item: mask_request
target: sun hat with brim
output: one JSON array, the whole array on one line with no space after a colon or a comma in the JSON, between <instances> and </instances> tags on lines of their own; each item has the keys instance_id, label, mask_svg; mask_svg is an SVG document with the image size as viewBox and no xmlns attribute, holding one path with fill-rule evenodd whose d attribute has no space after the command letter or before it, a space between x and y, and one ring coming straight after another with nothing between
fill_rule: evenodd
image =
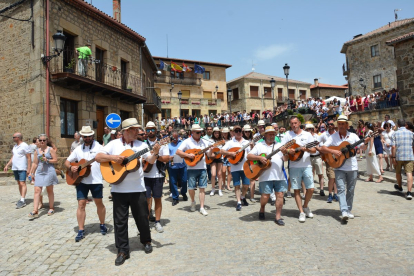
<instances>
[{"instance_id":1,"label":"sun hat with brim","mask_svg":"<svg viewBox=\"0 0 414 276\"><path fill-rule=\"evenodd\" d=\"M213 130L213 132L217 132L216 131L220 132L220 129L218 127L214 127Z\"/></svg>"},{"instance_id":2,"label":"sun hat with brim","mask_svg":"<svg viewBox=\"0 0 414 276\"><path fill-rule=\"evenodd\" d=\"M344 122L349 122L348 119L349 118L345 115L340 115L337 119L338 122L341 122L339 121Z\"/></svg>"},{"instance_id":3,"label":"sun hat with brim","mask_svg":"<svg viewBox=\"0 0 414 276\"><path fill-rule=\"evenodd\" d=\"M79 134L83 136L90 136L94 135L95 132L92 130L90 126L82 126L82 128L80 132L79 130Z\"/></svg>"},{"instance_id":4,"label":"sun hat with brim","mask_svg":"<svg viewBox=\"0 0 414 276\"><path fill-rule=\"evenodd\" d=\"M202 131L203 129L197 124L193 124L191 130L192 131Z\"/></svg>"},{"instance_id":5,"label":"sun hat with brim","mask_svg":"<svg viewBox=\"0 0 414 276\"><path fill-rule=\"evenodd\" d=\"M264 126L265 124L266 123L262 120L259 120L257 125L260 126Z\"/></svg>"},{"instance_id":6,"label":"sun hat with brim","mask_svg":"<svg viewBox=\"0 0 414 276\"><path fill-rule=\"evenodd\" d=\"M237 128L241 128L239 129L243 128L239 125L237 125L233 127L233 131L234 130Z\"/></svg>"},{"instance_id":7,"label":"sun hat with brim","mask_svg":"<svg viewBox=\"0 0 414 276\"><path fill-rule=\"evenodd\" d=\"M232 126L230 126L230 131L233 131L234 129L234 127Z\"/></svg>"},{"instance_id":8,"label":"sun hat with brim","mask_svg":"<svg viewBox=\"0 0 414 276\"><path fill-rule=\"evenodd\" d=\"M250 126L251 125L246 125L243 127L243 131L252 131L252 130Z\"/></svg>"},{"instance_id":9,"label":"sun hat with brim","mask_svg":"<svg viewBox=\"0 0 414 276\"><path fill-rule=\"evenodd\" d=\"M129 119L125 119L122 123L122 130L125 130L131 128L131 127L136 128L141 127L138 122L136 118L127 118Z\"/></svg>"},{"instance_id":10,"label":"sun hat with brim","mask_svg":"<svg viewBox=\"0 0 414 276\"><path fill-rule=\"evenodd\" d=\"M155 124L153 123L155 122L149 121L146 125L146 129L149 128L156 128Z\"/></svg>"},{"instance_id":11,"label":"sun hat with brim","mask_svg":"<svg viewBox=\"0 0 414 276\"><path fill-rule=\"evenodd\" d=\"M222 133L229 133L230 131L228 127L224 127L222 130Z\"/></svg>"},{"instance_id":12,"label":"sun hat with brim","mask_svg":"<svg viewBox=\"0 0 414 276\"><path fill-rule=\"evenodd\" d=\"M111 130L110 134L111 133L112 134L116 134L116 130Z\"/></svg>"},{"instance_id":13,"label":"sun hat with brim","mask_svg":"<svg viewBox=\"0 0 414 276\"><path fill-rule=\"evenodd\" d=\"M276 130L273 128L275 127L269 126L265 128L265 130L264 134L269 133L276 133Z\"/></svg>"},{"instance_id":14,"label":"sun hat with brim","mask_svg":"<svg viewBox=\"0 0 414 276\"><path fill-rule=\"evenodd\" d=\"M305 129L314 128L314 125L312 124L306 124Z\"/></svg>"}]
</instances>

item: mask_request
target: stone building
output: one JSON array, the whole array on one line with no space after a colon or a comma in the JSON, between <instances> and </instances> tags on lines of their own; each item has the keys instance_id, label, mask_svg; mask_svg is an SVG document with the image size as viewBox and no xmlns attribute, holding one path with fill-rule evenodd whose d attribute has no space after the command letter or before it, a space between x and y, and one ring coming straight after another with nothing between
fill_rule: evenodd
<instances>
[{"instance_id":1,"label":"stone building","mask_svg":"<svg viewBox=\"0 0 414 276\"><path fill-rule=\"evenodd\" d=\"M255 72L251 72L247 74L227 82L228 87L232 90L232 95L231 108L233 112L242 111L246 110L248 112L255 111L260 113L264 110L273 110L273 105L278 106L284 104L288 98L294 100L306 99L310 97L310 83L289 79L288 81L289 91L287 91L287 87L286 78L282 78L275 76L267 75ZM272 96L271 82L272 77L275 81L274 94L274 99Z\"/></svg>"},{"instance_id":2,"label":"stone building","mask_svg":"<svg viewBox=\"0 0 414 276\"><path fill-rule=\"evenodd\" d=\"M173 117L192 115L199 117L211 113L215 114L227 111L226 69L232 65L218 63L172 58L160 57L154 56L158 69L161 61L170 65L173 62L182 67L185 65L191 68L192 71L178 72L161 70L159 75L156 75L154 80L156 92L161 98L162 113L160 119L164 118L167 119ZM196 64L205 68L205 72L201 74L194 73L194 65ZM182 94L181 105L181 115L180 112L180 105L178 95L179 90Z\"/></svg>"},{"instance_id":3,"label":"stone building","mask_svg":"<svg viewBox=\"0 0 414 276\"><path fill-rule=\"evenodd\" d=\"M348 84L342 85L335 85L320 83L318 79L316 77L314 80L314 84L310 86L311 96L313 98L318 98L322 97L324 99L331 98L329 97L335 96L339 97L344 98L348 90Z\"/></svg>"},{"instance_id":4,"label":"stone building","mask_svg":"<svg viewBox=\"0 0 414 276\"><path fill-rule=\"evenodd\" d=\"M17 131L22 132L26 142L41 133L47 133L57 146L59 156L68 156L70 146L73 141L73 134L84 125L89 125L95 129L96 140L102 140L105 116L111 113L118 113L123 118L134 117L143 123L154 118L156 113L160 112L160 100L153 89L154 77L157 67L145 42L145 38L123 24L89 4L81 0L35 0L19 2L14 6L7 1L0 2L0 10L7 9L1 14L9 17L0 17L0 34L2 42L0 46L0 73L1 81L0 116L5 119L0 136L0 162L10 158L12 143L12 134ZM66 37L63 51L48 62L40 57L55 55L53 35L59 31ZM79 65L78 56L75 49L89 43L92 54L85 62L87 70L83 71ZM15 18L29 21L19 21ZM120 0L113 0L119 4Z\"/></svg>"},{"instance_id":5,"label":"stone building","mask_svg":"<svg viewBox=\"0 0 414 276\"><path fill-rule=\"evenodd\" d=\"M343 74L348 81L349 93L352 95L362 95L379 91L392 89L397 87L396 71L397 67L394 49L387 46L386 42L392 39L410 32L414 31L414 18L410 18L389 23L377 29L363 35L361 34L357 35L351 40L344 43L340 52L346 55L346 62L343 66ZM362 84L360 81L362 78Z\"/></svg>"}]
</instances>

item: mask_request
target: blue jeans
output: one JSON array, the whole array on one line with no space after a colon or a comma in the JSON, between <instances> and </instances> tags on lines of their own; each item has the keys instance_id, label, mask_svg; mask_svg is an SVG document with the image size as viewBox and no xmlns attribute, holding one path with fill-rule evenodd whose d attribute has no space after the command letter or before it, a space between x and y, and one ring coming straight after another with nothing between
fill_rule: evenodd
<instances>
[{"instance_id":1,"label":"blue jeans","mask_svg":"<svg viewBox=\"0 0 414 276\"><path fill-rule=\"evenodd\" d=\"M179 194L178 190L177 183L181 183L181 195L185 195L187 192L187 167L185 167L178 169L172 169L168 166L168 170L170 181L170 189L172 193L174 201L179 199Z\"/></svg>"},{"instance_id":2,"label":"blue jeans","mask_svg":"<svg viewBox=\"0 0 414 276\"><path fill-rule=\"evenodd\" d=\"M353 202L355 188L357 179L358 171L353 171L335 170L335 178L338 191L338 195L340 208L341 212L347 212L352 210L352 206ZM346 186L346 196L345 193L345 184Z\"/></svg>"},{"instance_id":3,"label":"blue jeans","mask_svg":"<svg viewBox=\"0 0 414 276\"><path fill-rule=\"evenodd\" d=\"M201 188L206 188L207 186L207 173L205 169L193 169L191 170L187 170L188 184L188 189L190 190L194 190L196 187L198 181L198 187Z\"/></svg>"}]
</instances>

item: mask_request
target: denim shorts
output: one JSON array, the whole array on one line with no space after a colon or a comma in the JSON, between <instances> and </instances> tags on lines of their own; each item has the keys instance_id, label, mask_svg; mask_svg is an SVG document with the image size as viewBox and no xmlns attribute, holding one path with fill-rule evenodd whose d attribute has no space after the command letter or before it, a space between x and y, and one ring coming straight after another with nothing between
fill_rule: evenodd
<instances>
[{"instance_id":1,"label":"denim shorts","mask_svg":"<svg viewBox=\"0 0 414 276\"><path fill-rule=\"evenodd\" d=\"M232 177L233 181L233 186L240 186L242 180L242 184L245 185L250 185L250 181L245 175L244 171L242 169L241 171L231 172Z\"/></svg>"},{"instance_id":2,"label":"denim shorts","mask_svg":"<svg viewBox=\"0 0 414 276\"><path fill-rule=\"evenodd\" d=\"M147 199L150 199L151 197L156 198L161 198L162 196L162 192L165 178L164 177L158 178L151 178L145 177L144 179L146 190L146 195Z\"/></svg>"},{"instance_id":3,"label":"denim shorts","mask_svg":"<svg viewBox=\"0 0 414 276\"><path fill-rule=\"evenodd\" d=\"M224 157L223 162L223 166L230 167L231 165L231 164L226 157L225 159Z\"/></svg>"},{"instance_id":4,"label":"denim shorts","mask_svg":"<svg viewBox=\"0 0 414 276\"><path fill-rule=\"evenodd\" d=\"M274 180L270 181L267 181L259 182L259 190L261 194L272 194L274 190L275 193L280 192L285 192L287 189L287 184L286 180Z\"/></svg>"},{"instance_id":5,"label":"denim shorts","mask_svg":"<svg viewBox=\"0 0 414 276\"><path fill-rule=\"evenodd\" d=\"M301 189L301 183L303 179L303 181L307 190L308 189L314 188L314 182L313 178L312 167L307 167L303 168L290 168L289 170L289 174L291 182L291 186L294 190L298 190Z\"/></svg>"},{"instance_id":6,"label":"denim shorts","mask_svg":"<svg viewBox=\"0 0 414 276\"><path fill-rule=\"evenodd\" d=\"M96 199L102 199L103 197L103 184L87 184L81 183L76 186L77 196L77 200L84 200L88 198L88 194L90 190L91 191L92 197Z\"/></svg>"},{"instance_id":7,"label":"denim shorts","mask_svg":"<svg viewBox=\"0 0 414 276\"><path fill-rule=\"evenodd\" d=\"M196 187L198 181L198 187L201 188L206 188L207 186L207 173L205 169L189 169L187 170L188 188L190 190L194 190Z\"/></svg>"},{"instance_id":8,"label":"denim shorts","mask_svg":"<svg viewBox=\"0 0 414 276\"><path fill-rule=\"evenodd\" d=\"M27 172L24 170L13 170L13 171L15 178L16 181L26 181Z\"/></svg>"}]
</instances>

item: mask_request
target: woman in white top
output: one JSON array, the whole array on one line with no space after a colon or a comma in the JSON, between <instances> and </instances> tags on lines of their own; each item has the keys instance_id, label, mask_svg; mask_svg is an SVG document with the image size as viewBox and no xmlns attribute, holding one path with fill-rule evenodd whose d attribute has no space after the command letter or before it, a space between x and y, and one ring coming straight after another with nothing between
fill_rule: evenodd
<instances>
[{"instance_id":1,"label":"woman in white top","mask_svg":"<svg viewBox=\"0 0 414 276\"><path fill-rule=\"evenodd\" d=\"M390 171L392 169L393 165L391 158L391 138L394 132L391 128L391 124L389 123L384 123L383 127L385 130L381 133L383 146L384 150L384 158L387 164L386 171Z\"/></svg>"},{"instance_id":2,"label":"woman in white top","mask_svg":"<svg viewBox=\"0 0 414 276\"><path fill-rule=\"evenodd\" d=\"M366 152L367 172L369 176L366 182L372 182L373 180L373 175L374 173L378 175L380 176L376 182L377 183L379 183L383 181L383 177L382 177L377 157L376 158L376 153L374 143L374 137L371 137L368 143ZM373 133L373 130L374 126L370 123L366 122L366 126L369 130L366 135L369 135Z\"/></svg>"},{"instance_id":3,"label":"woman in white top","mask_svg":"<svg viewBox=\"0 0 414 276\"><path fill-rule=\"evenodd\" d=\"M230 191L231 191L230 182L231 184L232 178L231 171L231 167L230 163L226 157L223 157L222 174L222 179L223 186L226 182L226 172L227 174L227 182L226 189ZM225 127L222 130L222 138L227 142L231 141L230 131L229 128Z\"/></svg>"}]
</instances>

